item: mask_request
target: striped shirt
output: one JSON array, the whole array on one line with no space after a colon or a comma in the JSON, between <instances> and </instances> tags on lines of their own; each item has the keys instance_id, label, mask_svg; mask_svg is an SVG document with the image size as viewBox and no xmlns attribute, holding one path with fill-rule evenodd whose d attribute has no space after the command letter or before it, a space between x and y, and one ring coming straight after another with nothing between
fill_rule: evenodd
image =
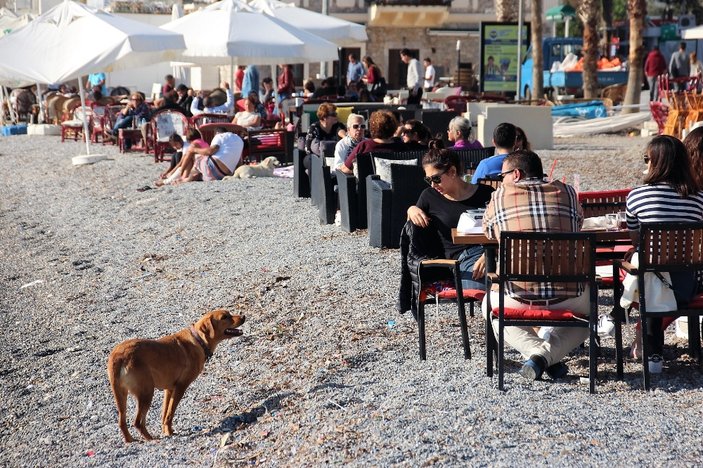
<instances>
[{"instance_id":1,"label":"striped shirt","mask_svg":"<svg viewBox=\"0 0 703 468\"><path fill-rule=\"evenodd\" d=\"M512 184L503 185L493 193L491 201L484 216L483 226L486 237L490 239L500 239L500 231L545 232L579 232L583 222L583 214L575 190L570 186L557 181L547 183L541 180L528 180ZM579 283L554 283L512 282L507 285L507 291L510 296L533 300L570 297L576 297L582 294L583 286Z\"/></svg>"},{"instance_id":2,"label":"striped shirt","mask_svg":"<svg viewBox=\"0 0 703 468\"><path fill-rule=\"evenodd\" d=\"M639 230L640 224L656 223L695 222L703 221L703 192L699 192L686 198L681 197L672 187L666 184L643 185L632 190L626 200L626 213L628 229L633 230Z\"/></svg>"}]
</instances>

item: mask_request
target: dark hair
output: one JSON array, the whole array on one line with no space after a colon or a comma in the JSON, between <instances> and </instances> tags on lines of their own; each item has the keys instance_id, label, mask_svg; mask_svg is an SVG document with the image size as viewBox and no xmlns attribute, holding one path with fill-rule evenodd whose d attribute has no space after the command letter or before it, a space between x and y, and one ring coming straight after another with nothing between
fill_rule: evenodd
<instances>
[{"instance_id":1,"label":"dark hair","mask_svg":"<svg viewBox=\"0 0 703 468\"><path fill-rule=\"evenodd\" d=\"M175 79L173 75L169 74L165 76L165 80L170 81L170 80L174 80Z\"/></svg>"},{"instance_id":2,"label":"dark hair","mask_svg":"<svg viewBox=\"0 0 703 468\"><path fill-rule=\"evenodd\" d=\"M692 177L696 183L698 190L703 190L703 127L697 127L690 132L683 141L683 143L687 151Z\"/></svg>"},{"instance_id":3,"label":"dark hair","mask_svg":"<svg viewBox=\"0 0 703 468\"><path fill-rule=\"evenodd\" d=\"M186 135L186 140L189 142L202 138L202 136L198 129L194 128L190 128L192 129L189 129Z\"/></svg>"},{"instance_id":4,"label":"dark hair","mask_svg":"<svg viewBox=\"0 0 703 468\"><path fill-rule=\"evenodd\" d=\"M682 197L687 197L699 191L691 174L689 158L684 145L681 141L674 137L666 135L661 135L653 138L647 146L646 153L649 157L650 164L648 173L644 179L644 183L650 185L662 183L669 185Z\"/></svg>"},{"instance_id":5,"label":"dark hair","mask_svg":"<svg viewBox=\"0 0 703 468\"><path fill-rule=\"evenodd\" d=\"M424 58L424 61L427 61L428 63L432 63L431 59L428 57Z\"/></svg>"},{"instance_id":6,"label":"dark hair","mask_svg":"<svg viewBox=\"0 0 703 468\"><path fill-rule=\"evenodd\" d=\"M372 113L369 119L369 128L372 138L387 139L392 137L397 129L399 124L397 119L391 111L385 110L380 110Z\"/></svg>"},{"instance_id":7,"label":"dark hair","mask_svg":"<svg viewBox=\"0 0 703 468\"><path fill-rule=\"evenodd\" d=\"M414 58L414 56L408 48L403 48L400 52L401 55L409 56Z\"/></svg>"},{"instance_id":8,"label":"dark hair","mask_svg":"<svg viewBox=\"0 0 703 468\"><path fill-rule=\"evenodd\" d=\"M273 83L273 79L270 77L266 77L262 79L262 83L271 83L271 84Z\"/></svg>"},{"instance_id":9,"label":"dark hair","mask_svg":"<svg viewBox=\"0 0 703 468\"><path fill-rule=\"evenodd\" d=\"M455 167L458 175L460 176L464 173L461 160L457 153L448 149L440 149L432 148L423 156L422 161L423 166L429 165L438 170L448 171L451 167Z\"/></svg>"},{"instance_id":10,"label":"dark hair","mask_svg":"<svg viewBox=\"0 0 703 468\"><path fill-rule=\"evenodd\" d=\"M680 49L685 50L686 48L686 42L681 41L679 45Z\"/></svg>"},{"instance_id":11,"label":"dark hair","mask_svg":"<svg viewBox=\"0 0 703 468\"><path fill-rule=\"evenodd\" d=\"M184 84L180 83L176 88L176 91L186 92L188 91L188 87Z\"/></svg>"},{"instance_id":12,"label":"dark hair","mask_svg":"<svg viewBox=\"0 0 703 468\"><path fill-rule=\"evenodd\" d=\"M544 176L542 163L540 157L534 152L527 150L517 150L508 154L504 161L511 169L518 169L523 173L525 178L543 178Z\"/></svg>"},{"instance_id":13,"label":"dark hair","mask_svg":"<svg viewBox=\"0 0 703 468\"><path fill-rule=\"evenodd\" d=\"M226 133L230 131L225 127L219 126L215 128L215 134Z\"/></svg>"},{"instance_id":14,"label":"dark hair","mask_svg":"<svg viewBox=\"0 0 703 468\"><path fill-rule=\"evenodd\" d=\"M357 58L355 54L353 53L349 53L348 56L348 58L351 58L352 60L357 61Z\"/></svg>"},{"instance_id":15,"label":"dark hair","mask_svg":"<svg viewBox=\"0 0 703 468\"><path fill-rule=\"evenodd\" d=\"M181 145L183 144L183 140L181 136L178 133L174 132L169 137L169 144L173 145L175 143L180 143Z\"/></svg>"},{"instance_id":16,"label":"dark hair","mask_svg":"<svg viewBox=\"0 0 703 468\"><path fill-rule=\"evenodd\" d=\"M311 80L306 80L303 86L303 88L309 92L314 92L315 90L315 86L313 81Z\"/></svg>"},{"instance_id":17,"label":"dark hair","mask_svg":"<svg viewBox=\"0 0 703 468\"><path fill-rule=\"evenodd\" d=\"M371 57L367 55L362 58L362 62L366 62L369 65L375 65L375 63Z\"/></svg>"},{"instance_id":18,"label":"dark hair","mask_svg":"<svg viewBox=\"0 0 703 468\"><path fill-rule=\"evenodd\" d=\"M247 96L246 99L256 105L260 103L260 101L259 94L255 91L250 91Z\"/></svg>"},{"instance_id":19,"label":"dark hair","mask_svg":"<svg viewBox=\"0 0 703 468\"><path fill-rule=\"evenodd\" d=\"M496 147L510 150L513 149L515 144L517 135L516 128L513 124L507 123L501 123L494 129L493 134L493 140Z\"/></svg>"},{"instance_id":20,"label":"dark hair","mask_svg":"<svg viewBox=\"0 0 703 468\"><path fill-rule=\"evenodd\" d=\"M421 142L429 139L431 135L431 131L422 121L415 119L409 119L403 123L403 127L400 134L407 133L417 134L417 140ZM408 126L409 124L410 128L406 130L405 126Z\"/></svg>"},{"instance_id":21,"label":"dark hair","mask_svg":"<svg viewBox=\"0 0 703 468\"><path fill-rule=\"evenodd\" d=\"M516 133L516 137L514 146L513 150L515 151L522 150L531 151L531 146L524 131L521 127L515 127Z\"/></svg>"}]
</instances>

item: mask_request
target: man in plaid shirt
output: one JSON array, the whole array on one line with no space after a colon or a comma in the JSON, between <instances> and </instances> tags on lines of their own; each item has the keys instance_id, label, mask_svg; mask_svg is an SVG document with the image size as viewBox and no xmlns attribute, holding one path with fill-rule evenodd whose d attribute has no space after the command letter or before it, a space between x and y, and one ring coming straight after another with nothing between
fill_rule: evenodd
<instances>
[{"instance_id":1,"label":"man in plaid shirt","mask_svg":"<svg viewBox=\"0 0 703 468\"><path fill-rule=\"evenodd\" d=\"M548 182L544 181L543 166L538 155L529 151L515 151L504 160L500 175L503 179L503 185L494 192L484 216L483 229L488 239L499 239L501 231L556 232L578 232L584 219L575 189L558 181ZM569 368L560 360L588 338L588 328L558 328L551 330L546 340L540 337L532 327L506 327L504 336L507 343L520 352L526 360L520 372L523 377L533 380L539 379L544 371L553 378L565 377ZM587 316L589 311L589 295L582 283L541 283L513 282L506 287L505 307L511 308L568 309ZM490 292L492 305L498 304L498 292L496 288ZM486 305L484 300L484 317Z\"/></svg>"}]
</instances>

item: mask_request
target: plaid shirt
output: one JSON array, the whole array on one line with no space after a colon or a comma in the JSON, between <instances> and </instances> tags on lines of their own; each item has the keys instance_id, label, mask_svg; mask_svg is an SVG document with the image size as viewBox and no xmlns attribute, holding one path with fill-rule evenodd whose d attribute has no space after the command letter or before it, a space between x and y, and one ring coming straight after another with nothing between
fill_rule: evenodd
<instances>
[{"instance_id":1,"label":"plaid shirt","mask_svg":"<svg viewBox=\"0 0 703 468\"><path fill-rule=\"evenodd\" d=\"M484 216L483 226L486 237L490 239L500 239L500 231L545 232L579 232L583 221L583 214L575 189L558 181L546 182L539 180L528 180L512 184L505 184L494 192ZM531 300L572 297L580 296L583 291L583 285L579 283L554 283L512 282L507 285L507 291L510 296Z\"/></svg>"}]
</instances>

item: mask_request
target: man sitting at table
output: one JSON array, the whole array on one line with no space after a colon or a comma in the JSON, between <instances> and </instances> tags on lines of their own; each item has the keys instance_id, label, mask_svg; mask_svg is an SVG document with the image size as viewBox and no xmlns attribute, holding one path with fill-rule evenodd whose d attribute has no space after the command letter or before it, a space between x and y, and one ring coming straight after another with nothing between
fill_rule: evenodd
<instances>
[{"instance_id":1,"label":"man sitting at table","mask_svg":"<svg viewBox=\"0 0 703 468\"><path fill-rule=\"evenodd\" d=\"M493 144L495 147L495 155L480 161L472 178L472 183L477 184L479 179L496 176L500 173L503 161L509 153L513 151L517 136L517 131L515 125L508 123L501 123L494 129L493 136Z\"/></svg>"},{"instance_id":2,"label":"man sitting at table","mask_svg":"<svg viewBox=\"0 0 703 468\"><path fill-rule=\"evenodd\" d=\"M504 159L500 175L503 179L502 186L493 193L484 217L483 230L488 239L499 239L502 231L554 232L578 232L583 224L583 214L574 188L557 181L548 182L544 180L542 163L538 155L530 151L520 150L510 154ZM505 341L521 353L526 360L520 371L521 376L530 380L538 380L545 371L553 379L564 377L568 372L568 367L560 360L589 337L589 330L585 328L558 327L551 331L546 340L539 337L533 327L513 327L505 327ZM542 309L568 309L587 318L589 311L589 293L587 285L576 283L522 283L518 286L511 282L506 289L505 307L521 309L537 308ZM491 304L495 306L499 300L499 292L495 287L490 293ZM487 305L484 299L483 307L485 318Z\"/></svg>"}]
</instances>

